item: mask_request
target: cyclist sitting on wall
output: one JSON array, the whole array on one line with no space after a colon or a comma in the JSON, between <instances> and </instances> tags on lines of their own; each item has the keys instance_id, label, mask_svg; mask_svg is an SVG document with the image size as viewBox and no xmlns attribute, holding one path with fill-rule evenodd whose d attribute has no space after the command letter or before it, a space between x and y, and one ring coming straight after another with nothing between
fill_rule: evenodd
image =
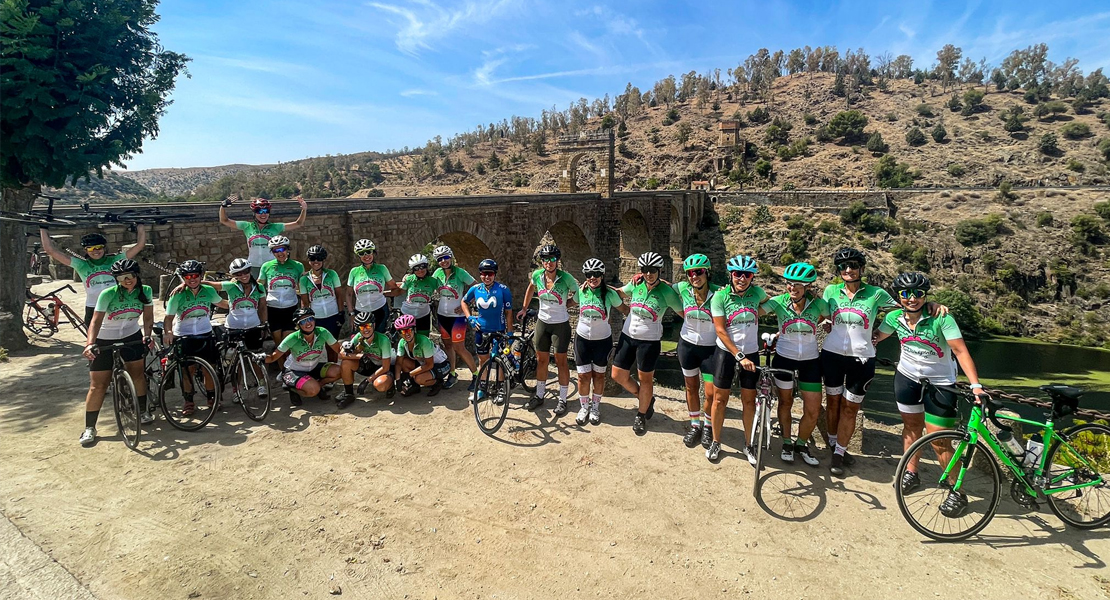
<instances>
[{"instance_id":1,"label":"cyclist sitting on wall","mask_svg":"<svg viewBox=\"0 0 1110 600\"><path fill-rule=\"evenodd\" d=\"M250 207L254 215L253 221L236 221L227 217L226 209L239 199L238 194L233 194L222 203L219 212L219 222L230 228L242 231L246 238L249 252L248 257L252 265L252 274L257 280L262 265L271 259L269 243L272 237L294 230L304 225L307 213L307 203L301 198L296 198L301 208L300 214L294 222L286 223L270 223L271 203L268 199L258 198L251 200Z\"/></svg>"}]
</instances>

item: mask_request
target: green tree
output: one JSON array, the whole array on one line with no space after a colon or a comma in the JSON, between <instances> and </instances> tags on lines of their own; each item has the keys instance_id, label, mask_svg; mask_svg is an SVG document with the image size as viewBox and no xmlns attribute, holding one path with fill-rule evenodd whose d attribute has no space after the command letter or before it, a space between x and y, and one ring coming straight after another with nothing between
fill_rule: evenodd
<instances>
[{"instance_id":1,"label":"green tree","mask_svg":"<svg viewBox=\"0 0 1110 600\"><path fill-rule=\"evenodd\" d=\"M1077 139L1081 139L1090 135L1090 129L1088 125L1083 123L1072 122L1064 125L1060 130L1065 138L1074 140Z\"/></svg>"},{"instance_id":2,"label":"green tree","mask_svg":"<svg viewBox=\"0 0 1110 600\"><path fill-rule=\"evenodd\" d=\"M688 122L683 122L677 127L675 137L677 141L681 144L683 149L686 149L687 144L690 139L692 131L692 127Z\"/></svg>"},{"instance_id":3,"label":"green tree","mask_svg":"<svg viewBox=\"0 0 1110 600\"><path fill-rule=\"evenodd\" d=\"M944 125L938 123L931 132L931 135L935 142L940 143L944 142L947 135L946 129L942 126Z\"/></svg>"},{"instance_id":4,"label":"green tree","mask_svg":"<svg viewBox=\"0 0 1110 600\"><path fill-rule=\"evenodd\" d=\"M156 1L88 2L53 0L6 0L0 3L0 118L0 162L1 210L22 212L30 209L42 185L61 187L67 179L89 178L94 170L102 178L105 166L120 165L142 149L143 140L158 135L158 122L171 102L167 98L189 59L183 55L163 49L151 28L158 20ZM22 225L0 221L0 262L8 266L0 274L0 311L15 318L0 318L0 339L10 350L28 345L19 320L25 295L25 238Z\"/></svg>"},{"instance_id":5,"label":"green tree","mask_svg":"<svg viewBox=\"0 0 1110 600\"><path fill-rule=\"evenodd\" d=\"M860 110L851 110L841 112L834 116L830 121L828 127L829 133L834 137L841 137L847 143L861 141L864 137L864 129L868 123L867 117Z\"/></svg>"},{"instance_id":6,"label":"green tree","mask_svg":"<svg viewBox=\"0 0 1110 600\"><path fill-rule=\"evenodd\" d=\"M1038 148L1043 154L1050 155L1057 155L1060 151L1058 145L1057 137L1053 133L1049 132L1044 134L1040 139L1038 143Z\"/></svg>"},{"instance_id":7,"label":"green tree","mask_svg":"<svg viewBox=\"0 0 1110 600\"><path fill-rule=\"evenodd\" d=\"M979 311L977 304L966 293L952 289L941 289L931 293L931 301L946 306L962 332L969 337L980 337L986 333L982 316Z\"/></svg>"},{"instance_id":8,"label":"green tree","mask_svg":"<svg viewBox=\"0 0 1110 600\"><path fill-rule=\"evenodd\" d=\"M950 111L955 112L959 112L963 107L963 105L958 94L954 92L946 104Z\"/></svg>"},{"instance_id":9,"label":"green tree","mask_svg":"<svg viewBox=\"0 0 1110 600\"><path fill-rule=\"evenodd\" d=\"M876 131L868 138L866 146L867 150L875 154L883 154L887 152L889 148L887 143L883 139L880 132Z\"/></svg>"},{"instance_id":10,"label":"green tree","mask_svg":"<svg viewBox=\"0 0 1110 600\"><path fill-rule=\"evenodd\" d=\"M1097 147L1102 155L1104 160L1110 161L1110 138L1107 138L1100 140Z\"/></svg>"},{"instance_id":11,"label":"green tree","mask_svg":"<svg viewBox=\"0 0 1110 600\"><path fill-rule=\"evenodd\" d=\"M1110 201L1106 201L1104 202L1096 203L1093 207L1096 214L1103 219L1110 222Z\"/></svg>"},{"instance_id":12,"label":"green tree","mask_svg":"<svg viewBox=\"0 0 1110 600\"><path fill-rule=\"evenodd\" d=\"M911 187L914 179L913 174L909 172L907 165L898 163L894 157L888 154L882 157L875 166L875 176L880 188L898 188Z\"/></svg>"},{"instance_id":13,"label":"green tree","mask_svg":"<svg viewBox=\"0 0 1110 600\"><path fill-rule=\"evenodd\" d=\"M767 110L762 107L757 107L749 112L747 116L749 121L754 124L762 124L768 122L770 119L770 115Z\"/></svg>"},{"instance_id":14,"label":"green tree","mask_svg":"<svg viewBox=\"0 0 1110 600\"><path fill-rule=\"evenodd\" d=\"M985 106L983 103L985 93L977 88L970 88L963 93L964 111L968 114L970 114L984 110Z\"/></svg>"},{"instance_id":15,"label":"green tree","mask_svg":"<svg viewBox=\"0 0 1110 600\"><path fill-rule=\"evenodd\" d=\"M1018 106L1014 106L1011 111L1002 114L1002 118L1004 122L1004 130L1010 133L1016 133L1024 131L1025 128L1024 123L1027 119L1022 108Z\"/></svg>"},{"instance_id":16,"label":"green tree","mask_svg":"<svg viewBox=\"0 0 1110 600\"><path fill-rule=\"evenodd\" d=\"M912 127L907 133L905 137L908 144L912 146L919 146L926 143L926 138L922 131L917 127Z\"/></svg>"}]
</instances>

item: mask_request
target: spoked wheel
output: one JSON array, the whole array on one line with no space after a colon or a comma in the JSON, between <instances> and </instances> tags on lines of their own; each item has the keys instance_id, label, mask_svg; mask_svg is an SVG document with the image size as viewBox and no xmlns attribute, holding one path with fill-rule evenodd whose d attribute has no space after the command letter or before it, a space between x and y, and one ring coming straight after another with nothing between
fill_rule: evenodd
<instances>
[{"instance_id":1,"label":"spoked wheel","mask_svg":"<svg viewBox=\"0 0 1110 600\"><path fill-rule=\"evenodd\" d=\"M203 427L213 419L217 411L220 398L220 388L218 376L214 368L205 360L194 357L186 357L174 362L163 376L159 386L159 401L167 421L176 428L187 431L194 431ZM216 389L216 398L212 406L208 406L205 390L205 381L207 377ZM185 392L188 383L190 392Z\"/></svg>"},{"instance_id":2,"label":"spoked wheel","mask_svg":"<svg viewBox=\"0 0 1110 600\"><path fill-rule=\"evenodd\" d=\"M938 541L956 541L965 539L981 531L993 518L1000 500L1000 470L991 452L981 440L971 445L966 433L951 430L937 432L924 436L912 445L902 458L896 470L894 482L898 505L904 517L916 531ZM910 471L914 457L918 459L916 470L920 484L905 492L901 483L906 472ZM954 503L947 508L945 504L953 494L962 494L964 502ZM946 454L943 462L938 457L938 449ZM959 490L953 492L953 486L960 479ZM951 468L946 478L945 471L950 464Z\"/></svg>"},{"instance_id":3,"label":"spoked wheel","mask_svg":"<svg viewBox=\"0 0 1110 600\"><path fill-rule=\"evenodd\" d=\"M57 330L52 321L52 317L45 310L37 308L34 304L26 304L23 324L25 328L34 333L43 337L51 337Z\"/></svg>"},{"instance_id":4,"label":"spoked wheel","mask_svg":"<svg viewBox=\"0 0 1110 600\"><path fill-rule=\"evenodd\" d=\"M534 348L530 342L522 342L521 356L520 361L520 380L523 387L530 395L535 393L537 381L536 377L537 365L537 360Z\"/></svg>"},{"instance_id":5,"label":"spoked wheel","mask_svg":"<svg viewBox=\"0 0 1110 600\"><path fill-rule=\"evenodd\" d=\"M271 408L271 391L264 364L250 357L240 354L232 382L233 390L236 400L242 407L248 418L255 421L263 421Z\"/></svg>"},{"instance_id":6,"label":"spoked wheel","mask_svg":"<svg viewBox=\"0 0 1110 600\"><path fill-rule=\"evenodd\" d=\"M477 377L478 384L471 397L475 418L480 429L487 435L492 435L497 432L506 419L508 408L508 383L505 379L505 373L500 361L491 358L481 368Z\"/></svg>"},{"instance_id":7,"label":"spoked wheel","mask_svg":"<svg viewBox=\"0 0 1110 600\"><path fill-rule=\"evenodd\" d=\"M62 311L74 328L78 330L83 336L87 336L87 325L79 315L77 315L75 311L67 305L62 307Z\"/></svg>"},{"instance_id":8,"label":"spoked wheel","mask_svg":"<svg viewBox=\"0 0 1110 600\"><path fill-rule=\"evenodd\" d=\"M141 436L140 419L140 410L137 396L132 379L127 371L121 370L113 373L113 389L115 420L120 434L127 447L133 450L137 448Z\"/></svg>"},{"instance_id":9,"label":"spoked wheel","mask_svg":"<svg viewBox=\"0 0 1110 600\"><path fill-rule=\"evenodd\" d=\"M1065 523L1074 527L1086 529L1095 528L1110 522L1110 427L1096 423L1086 423L1062 432L1061 437L1068 443L1054 442L1046 460L1045 475L1048 480L1047 489L1095 483L1086 487L1046 495L1050 510Z\"/></svg>"},{"instance_id":10,"label":"spoked wheel","mask_svg":"<svg viewBox=\"0 0 1110 600\"><path fill-rule=\"evenodd\" d=\"M756 455L755 474L753 484L753 495L758 497L759 482L764 460L764 452L770 441L770 409L768 400L765 398L757 402L755 418L753 420L753 431L752 441Z\"/></svg>"}]
</instances>

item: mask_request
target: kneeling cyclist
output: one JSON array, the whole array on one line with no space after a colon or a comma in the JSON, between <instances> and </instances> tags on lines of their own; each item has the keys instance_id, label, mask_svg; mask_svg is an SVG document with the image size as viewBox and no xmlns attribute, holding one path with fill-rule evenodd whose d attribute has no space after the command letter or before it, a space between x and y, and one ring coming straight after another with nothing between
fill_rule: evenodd
<instances>
[{"instance_id":1,"label":"kneeling cyclist","mask_svg":"<svg viewBox=\"0 0 1110 600\"><path fill-rule=\"evenodd\" d=\"M360 312L353 317L357 331L351 339L341 345L341 375L345 391L336 397L337 408L343 409L355 399L354 384L355 373L367 377L359 386L360 394L371 381L377 391L385 393L387 398L392 398L395 392L392 366L396 356L389 339L386 335L376 331L372 313Z\"/></svg>"},{"instance_id":2,"label":"kneeling cyclist","mask_svg":"<svg viewBox=\"0 0 1110 600\"><path fill-rule=\"evenodd\" d=\"M401 337L396 350L397 360L395 368L395 378L401 386L403 396L412 396L423 386L431 386L426 396L435 396L442 389L444 381L450 372L450 367L446 354L425 335L416 333L416 319L410 315L403 314L394 321L394 329L398 331Z\"/></svg>"},{"instance_id":3,"label":"kneeling cyclist","mask_svg":"<svg viewBox=\"0 0 1110 600\"><path fill-rule=\"evenodd\" d=\"M211 321L212 307L217 306L225 310L229 308L228 302L222 299L214 287L202 283L201 279L205 266L197 260L187 260L179 266L178 271L184 282L184 288L171 296L168 301L164 326L164 344L168 346L174 343L175 337L179 338L182 356L201 358L214 368L220 363ZM183 377L181 383L186 395L181 415L190 417L196 409L193 400L192 377ZM208 407L215 405L215 382L211 381L206 371L204 384Z\"/></svg>"},{"instance_id":4,"label":"kneeling cyclist","mask_svg":"<svg viewBox=\"0 0 1110 600\"><path fill-rule=\"evenodd\" d=\"M316 327L314 311L310 308L299 308L291 316L296 329L282 340L273 353L266 358L267 363L275 362L288 352L280 380L289 391L291 405L300 407L302 397L319 397L327 399L322 387L341 378L341 370L340 365L326 361L326 352L328 348L338 353L339 349L337 341L327 329Z\"/></svg>"}]
</instances>

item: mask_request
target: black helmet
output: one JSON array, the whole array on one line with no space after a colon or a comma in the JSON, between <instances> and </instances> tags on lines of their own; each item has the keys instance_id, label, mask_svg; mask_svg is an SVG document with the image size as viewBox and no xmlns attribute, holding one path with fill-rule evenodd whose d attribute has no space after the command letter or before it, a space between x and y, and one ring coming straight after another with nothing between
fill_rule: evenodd
<instances>
[{"instance_id":1,"label":"black helmet","mask_svg":"<svg viewBox=\"0 0 1110 600\"><path fill-rule=\"evenodd\" d=\"M498 264L495 260L491 259L483 259L479 264L478 268L479 272L486 271L492 271L496 273L498 270Z\"/></svg>"},{"instance_id":2,"label":"black helmet","mask_svg":"<svg viewBox=\"0 0 1110 600\"><path fill-rule=\"evenodd\" d=\"M140 265L134 260L125 258L117 261L112 264L110 271L112 276L117 276L129 273L133 274L137 277L140 273Z\"/></svg>"},{"instance_id":3,"label":"black helmet","mask_svg":"<svg viewBox=\"0 0 1110 600\"><path fill-rule=\"evenodd\" d=\"M896 291L911 289L918 289L928 291L931 286L929 279L925 274L918 272L906 272L898 275L892 283L892 289Z\"/></svg>"},{"instance_id":4,"label":"black helmet","mask_svg":"<svg viewBox=\"0 0 1110 600\"><path fill-rule=\"evenodd\" d=\"M539 249L538 256L541 258L549 258L553 257L557 260L561 258L561 251L555 244L545 244Z\"/></svg>"},{"instance_id":5,"label":"black helmet","mask_svg":"<svg viewBox=\"0 0 1110 600\"><path fill-rule=\"evenodd\" d=\"M307 250L307 255L308 259L313 260L323 260L327 258L328 254L327 250L321 245L314 245Z\"/></svg>"},{"instance_id":6,"label":"black helmet","mask_svg":"<svg viewBox=\"0 0 1110 600\"><path fill-rule=\"evenodd\" d=\"M106 237L99 233L89 233L81 237L80 243L82 247L86 247L98 245L105 245L107 241Z\"/></svg>"},{"instance_id":7,"label":"black helmet","mask_svg":"<svg viewBox=\"0 0 1110 600\"><path fill-rule=\"evenodd\" d=\"M850 261L857 261L862 265L866 265L866 259L863 253L854 248L845 247L838 250L834 253L833 260L834 266Z\"/></svg>"},{"instance_id":8,"label":"black helmet","mask_svg":"<svg viewBox=\"0 0 1110 600\"><path fill-rule=\"evenodd\" d=\"M354 323L356 327L360 327L364 325L369 325L373 326L374 322L374 317L372 312L366 311L362 311L355 314L354 319Z\"/></svg>"},{"instance_id":9,"label":"black helmet","mask_svg":"<svg viewBox=\"0 0 1110 600\"><path fill-rule=\"evenodd\" d=\"M293 312L293 321L295 325L299 325L299 322L303 319L307 317L315 318L315 313L313 309L309 307L302 307Z\"/></svg>"},{"instance_id":10,"label":"black helmet","mask_svg":"<svg viewBox=\"0 0 1110 600\"><path fill-rule=\"evenodd\" d=\"M178 266L178 273L183 275L186 274L203 274L205 265L199 261L190 259L185 261Z\"/></svg>"}]
</instances>

